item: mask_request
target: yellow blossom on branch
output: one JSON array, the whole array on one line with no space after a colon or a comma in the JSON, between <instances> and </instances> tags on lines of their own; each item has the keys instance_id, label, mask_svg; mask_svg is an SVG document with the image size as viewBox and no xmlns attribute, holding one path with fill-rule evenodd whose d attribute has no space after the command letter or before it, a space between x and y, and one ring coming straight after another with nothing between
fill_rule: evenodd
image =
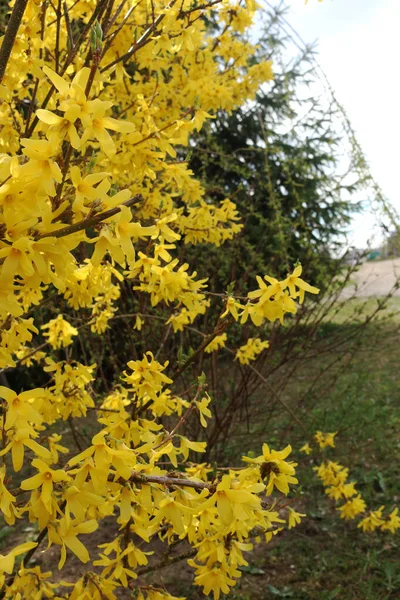
<instances>
[{"instance_id":1,"label":"yellow blossom on branch","mask_svg":"<svg viewBox=\"0 0 400 600\"><path fill-rule=\"evenodd\" d=\"M249 338L247 342L237 350L235 360L239 360L240 363L245 365L254 360L264 349L269 347L269 341L263 341L259 338Z\"/></svg>"},{"instance_id":2,"label":"yellow blossom on branch","mask_svg":"<svg viewBox=\"0 0 400 600\"><path fill-rule=\"evenodd\" d=\"M282 282L266 274L247 298L214 294L207 272L202 279L184 259L184 244L220 246L243 230L239 206L229 197L214 203L183 157L206 122L252 101L261 85L273 78L271 61L253 64L258 49L246 36L256 9L255 2L164 3L158 0L126 6L66 0L59 11L51 2L16 0L0 50L0 321L0 367L7 372L0 391L1 425L0 509L10 527L25 519L40 530L37 540L60 547L59 569L63 569L70 551L81 561L102 568L94 572L89 564L84 576L62 583L69 600L114 600L124 585L140 598L174 600L168 592L136 582L139 566L148 567L154 544L168 546L182 540L192 548L194 582L217 599L236 585L255 534L269 541L286 522L265 500L265 495L286 494L296 482L295 463L286 460L291 448L275 451L264 445L262 455L237 470L188 461L207 451L206 444L187 432L218 422L218 411L213 415L205 377L191 379L207 353L223 347L228 338L224 328L250 320L257 326L295 313L305 294L318 292L302 279L299 266ZM33 542L19 546L1 558L0 597L28 599L55 596L58 583L49 581L51 575L29 564L37 545ZM200 331L191 324L215 304L224 322L212 324L212 331L223 331L204 348L204 340L213 338L205 327L199 349L187 345ZM93 561L83 540L108 520L118 524ZM269 343L252 337L237 353L242 365L255 358ZM15 557L29 551L25 564L17 568ZM393 530L397 522L395 513L382 524ZM39 376L44 378L43 388L27 389ZM290 526L302 516L294 510L289 515ZM113 328L118 319L128 327ZM18 382L14 392L7 383Z\"/></svg>"},{"instance_id":3,"label":"yellow blossom on branch","mask_svg":"<svg viewBox=\"0 0 400 600\"><path fill-rule=\"evenodd\" d=\"M207 353L211 353L219 349L224 347L227 339L227 334L225 333L214 337L214 339L206 346L205 351Z\"/></svg>"},{"instance_id":4,"label":"yellow blossom on branch","mask_svg":"<svg viewBox=\"0 0 400 600\"><path fill-rule=\"evenodd\" d=\"M66 347L72 343L72 337L78 335L78 330L72 326L64 319L61 314L55 319L50 320L47 324L43 325L42 328L44 330L48 329L48 331L45 331L44 336L47 337L50 344L54 348Z\"/></svg>"}]
</instances>

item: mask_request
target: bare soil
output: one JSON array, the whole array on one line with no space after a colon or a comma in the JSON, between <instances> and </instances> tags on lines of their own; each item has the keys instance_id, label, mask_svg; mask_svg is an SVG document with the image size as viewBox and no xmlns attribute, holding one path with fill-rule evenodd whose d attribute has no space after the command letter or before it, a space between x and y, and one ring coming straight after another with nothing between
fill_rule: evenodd
<instances>
[{"instance_id":1,"label":"bare soil","mask_svg":"<svg viewBox=\"0 0 400 600\"><path fill-rule=\"evenodd\" d=\"M387 295L395 285L400 275L400 258L380 261L372 261L363 263L357 273L353 275L351 284L341 293L344 298L353 296L354 291L358 297L382 297ZM400 296L400 289L394 290L394 296Z\"/></svg>"}]
</instances>

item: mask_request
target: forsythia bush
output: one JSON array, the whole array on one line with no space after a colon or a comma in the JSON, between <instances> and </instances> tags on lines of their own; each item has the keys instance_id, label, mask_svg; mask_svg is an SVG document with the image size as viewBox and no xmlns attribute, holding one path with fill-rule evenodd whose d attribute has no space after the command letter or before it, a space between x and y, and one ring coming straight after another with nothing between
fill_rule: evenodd
<instances>
[{"instance_id":1,"label":"forsythia bush","mask_svg":"<svg viewBox=\"0 0 400 600\"><path fill-rule=\"evenodd\" d=\"M73 342L82 327L101 338L112 324L123 285L131 287L139 299L149 297L152 308L164 306L165 325L178 335L214 302L221 303L220 318L198 350L214 350L224 344L228 324L283 320L285 313L295 313L305 294L319 291L302 281L300 265L282 281L263 276L247 298L209 294L206 283L178 259L177 242L221 244L241 230L236 206L229 198L212 206L182 158L182 147L190 147L190 134L220 109L228 111L253 98L258 86L272 78L271 63L251 65L253 46L241 35L254 18L255 2L174 0L65 0L15 0L0 50L0 308L1 330L0 363L4 385L0 387L1 425L0 508L5 522L20 532L20 522L29 521L39 530L35 541L20 543L0 558L0 598L115 599L119 587L128 587L141 599L173 598L166 590L140 585L139 575L186 558L196 574L193 582L217 598L234 586L254 537L268 540L287 522L289 528L300 520L299 514L280 503L279 494L286 495L296 482L294 463L287 460L292 448L275 451L265 444L258 458L244 457L244 468L223 470L188 461L192 452L204 453L205 443L187 439L179 429L190 413L197 414L205 428L211 415L204 376L193 382L189 392L176 389L174 380L198 354L161 364L150 350L127 364L118 384L100 399L92 394L97 365L81 363L84 358ZM17 381L20 366L41 368L49 379L46 387L12 391L7 380ZM47 549L58 547L60 576L31 565L33 557ZM83 316L76 327L63 313L44 323L37 316L42 305L62 305ZM114 538L93 549L87 541L106 517L114 517ZM251 338L235 355L244 366L268 345L259 338ZM89 566L74 581L62 579L62 570L71 553ZM92 432L86 448L74 439L74 420L80 417ZM132 338L150 316L138 310L126 332ZM162 544L172 549L161 560L151 557ZM171 552L181 542L184 553Z\"/></svg>"}]
</instances>

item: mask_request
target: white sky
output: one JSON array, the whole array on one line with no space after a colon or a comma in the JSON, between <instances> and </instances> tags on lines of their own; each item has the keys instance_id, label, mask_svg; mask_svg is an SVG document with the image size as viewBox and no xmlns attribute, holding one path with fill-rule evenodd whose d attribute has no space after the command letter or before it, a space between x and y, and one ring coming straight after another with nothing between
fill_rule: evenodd
<instances>
[{"instance_id":1,"label":"white sky","mask_svg":"<svg viewBox=\"0 0 400 600\"><path fill-rule=\"evenodd\" d=\"M389 201L400 211L400 188L399 180L400 170L398 146L400 138L399 96L400 86L399 74L400 44L400 0L325 0L321 3L316 0L310 0L306 6L303 0L285 0L291 8L286 18L307 44L318 39L319 63L326 74L340 103L344 105L374 176ZM375 219L370 213L355 218L351 243L360 247L364 246L372 234Z\"/></svg>"}]
</instances>

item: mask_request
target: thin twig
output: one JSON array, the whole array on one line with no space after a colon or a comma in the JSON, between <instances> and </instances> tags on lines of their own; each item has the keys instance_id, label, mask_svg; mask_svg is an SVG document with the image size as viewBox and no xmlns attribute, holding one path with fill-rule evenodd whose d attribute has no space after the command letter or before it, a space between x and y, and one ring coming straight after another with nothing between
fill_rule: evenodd
<instances>
[{"instance_id":1,"label":"thin twig","mask_svg":"<svg viewBox=\"0 0 400 600\"><path fill-rule=\"evenodd\" d=\"M196 555L197 549L192 548L188 551L172 558L168 557L159 563L145 567L136 571L138 576L157 570L164 568L181 561L192 557Z\"/></svg>"},{"instance_id":2,"label":"thin twig","mask_svg":"<svg viewBox=\"0 0 400 600\"><path fill-rule=\"evenodd\" d=\"M74 42L72 30L71 23L68 10L68 6L64 0L63 5L64 17L66 24L68 39L69 46L68 49L68 60L72 51L73 53L74 47Z\"/></svg>"},{"instance_id":3,"label":"thin twig","mask_svg":"<svg viewBox=\"0 0 400 600\"><path fill-rule=\"evenodd\" d=\"M172 439L176 432L187 419L189 415L193 410L196 406L196 402L200 394L204 390L204 386L200 384L196 392L195 398L192 400L190 405L180 418L172 430L166 436L160 443L154 446L152 450L156 450L161 447L167 443Z\"/></svg>"},{"instance_id":4,"label":"thin twig","mask_svg":"<svg viewBox=\"0 0 400 600\"><path fill-rule=\"evenodd\" d=\"M195 361L200 353L213 341L213 339L225 331L228 326L232 321L232 319L228 318L227 319L218 324L214 330L204 341L197 349L182 365L178 365L176 369L173 374L173 378L182 373L189 367L191 363Z\"/></svg>"},{"instance_id":5,"label":"thin twig","mask_svg":"<svg viewBox=\"0 0 400 600\"><path fill-rule=\"evenodd\" d=\"M273 388L267 379L256 369L252 365L248 365L248 368L256 374L260 379L263 383L270 391L281 405L291 416L295 422L296 422L306 435L309 440L313 437L295 413L286 403Z\"/></svg>"},{"instance_id":6,"label":"thin twig","mask_svg":"<svg viewBox=\"0 0 400 600\"><path fill-rule=\"evenodd\" d=\"M158 26L162 21L165 17L169 9L173 7L177 0L172 0L165 8L163 13L158 16L152 24L143 34L136 43L132 45L130 49L123 55L119 57L101 69L101 73L111 68L120 62L124 62L133 56L136 52L150 41L149 39L156 30Z\"/></svg>"}]
</instances>

